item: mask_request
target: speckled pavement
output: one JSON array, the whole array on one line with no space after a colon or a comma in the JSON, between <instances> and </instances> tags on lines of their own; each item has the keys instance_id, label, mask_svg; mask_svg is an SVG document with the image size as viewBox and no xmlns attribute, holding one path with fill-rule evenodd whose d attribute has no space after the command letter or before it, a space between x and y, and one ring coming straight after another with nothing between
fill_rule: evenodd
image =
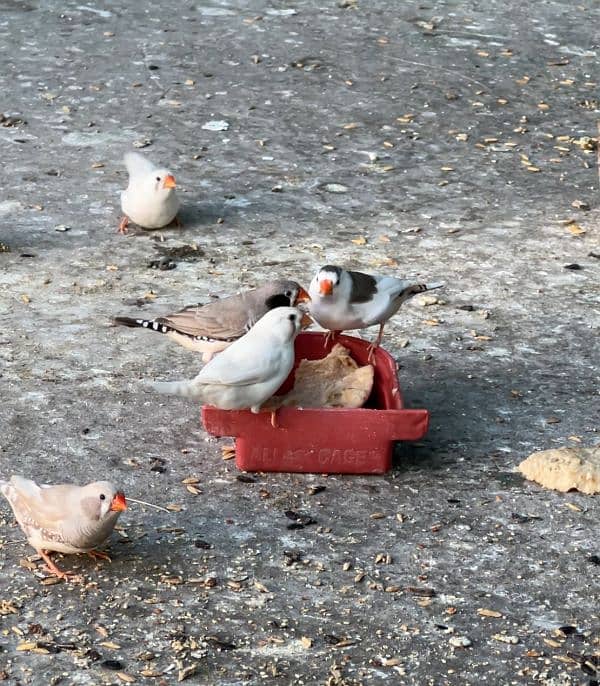
<instances>
[{"instance_id":1,"label":"speckled pavement","mask_svg":"<svg viewBox=\"0 0 600 686\"><path fill-rule=\"evenodd\" d=\"M85 575L84 584L49 584L3 500L0 506L0 678L9 684L241 684L580 685L598 684L600 568L598 497L548 492L515 474L515 466L535 449L598 444L599 198L596 156L600 9L592 0L544 3L359 0L151 3L6 0L0 3L0 189L0 282L0 476L19 473L44 481L113 479L131 496L170 509L166 512L132 504L111 542L112 564L71 557L58 562ZM258 284L276 274L308 282L318 266L327 262L446 283L430 306L416 297L390 323L383 345L397 358L406 403L431 410L431 431L421 444L398 446L394 470L382 477L241 473L220 455L226 440L207 437L198 421L198 406L144 391L139 380L192 377L200 359L154 333L111 327L114 314L150 316ZM120 190L127 184L121 155L135 147L174 170L183 204L184 228L117 235ZM287 511L316 520L299 529ZM169 271L151 268L162 256L177 266Z\"/></svg>"}]
</instances>

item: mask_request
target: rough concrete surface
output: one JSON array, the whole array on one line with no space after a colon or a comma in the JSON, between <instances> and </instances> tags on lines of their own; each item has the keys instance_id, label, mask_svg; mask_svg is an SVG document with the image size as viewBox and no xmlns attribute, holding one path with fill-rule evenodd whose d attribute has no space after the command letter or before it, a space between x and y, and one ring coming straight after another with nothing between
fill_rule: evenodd
<instances>
[{"instance_id":1,"label":"rough concrete surface","mask_svg":"<svg viewBox=\"0 0 600 686\"><path fill-rule=\"evenodd\" d=\"M182 681L227 686L242 684L596 684L599 650L599 499L544 490L515 474L514 467L534 449L598 444L599 200L595 150L600 11L596 2L332 0L166 2L5 0L0 3L1 93L0 241L11 249L0 254L1 474L19 473L47 482L111 478L132 497L179 509L168 513L132 504L111 543L112 565L72 556L58 562L85 575L85 584L43 585L44 574L3 500L0 509L0 677L10 684L166 684ZM421 445L399 446L394 470L383 477L258 474L243 479L200 425L194 403L144 392L139 380L191 377L201 366L198 357L149 332L110 327L112 315L156 315L282 275L308 282L318 265L329 263L446 282L438 302L425 307L416 297L390 324L383 345L397 357L407 405L431 409L431 430ZM119 190L127 184L121 155L148 139L144 153L171 166L181 190L184 228L117 236ZM291 530L287 510L309 515L317 523ZM176 269L161 271L147 266L162 255L172 254ZM223 119L229 129L213 132L202 126ZM181 481L197 476L196 494Z\"/></svg>"}]
</instances>

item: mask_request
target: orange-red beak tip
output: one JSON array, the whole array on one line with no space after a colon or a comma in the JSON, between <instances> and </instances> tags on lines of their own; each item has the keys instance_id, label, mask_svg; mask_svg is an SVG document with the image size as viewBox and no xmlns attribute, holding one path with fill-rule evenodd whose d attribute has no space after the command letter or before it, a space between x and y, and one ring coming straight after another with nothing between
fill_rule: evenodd
<instances>
[{"instance_id":1,"label":"orange-red beak tip","mask_svg":"<svg viewBox=\"0 0 600 686\"><path fill-rule=\"evenodd\" d=\"M333 291L333 284L331 280L325 279L319 282L319 291L321 295L331 295Z\"/></svg>"},{"instance_id":2,"label":"orange-red beak tip","mask_svg":"<svg viewBox=\"0 0 600 686\"><path fill-rule=\"evenodd\" d=\"M308 293L304 288L300 287L297 297L297 302L310 302L311 299L309 294Z\"/></svg>"},{"instance_id":3,"label":"orange-red beak tip","mask_svg":"<svg viewBox=\"0 0 600 686\"><path fill-rule=\"evenodd\" d=\"M165 177L165 179L163 183L163 187L166 189L172 189L176 188L176 183L175 178L173 175L169 174Z\"/></svg>"},{"instance_id":4,"label":"orange-red beak tip","mask_svg":"<svg viewBox=\"0 0 600 686\"><path fill-rule=\"evenodd\" d=\"M118 512L124 511L128 509L127 504L124 493L119 491L114 495L111 505L110 510Z\"/></svg>"}]
</instances>

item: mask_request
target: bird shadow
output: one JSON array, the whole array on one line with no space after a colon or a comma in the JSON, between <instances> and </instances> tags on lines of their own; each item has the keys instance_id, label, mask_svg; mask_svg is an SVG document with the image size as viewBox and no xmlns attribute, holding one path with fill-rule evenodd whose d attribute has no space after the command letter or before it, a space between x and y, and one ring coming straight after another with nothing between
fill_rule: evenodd
<instances>
[{"instance_id":1,"label":"bird shadow","mask_svg":"<svg viewBox=\"0 0 600 686\"><path fill-rule=\"evenodd\" d=\"M11 224L7 223L0 228L0 260L3 255L20 257L24 259L42 257L44 252L67 247L74 248L88 244L90 240L90 231L94 232L95 241L105 237L107 241L114 241L117 236L117 229L121 215L116 213L112 218L102 222L101 226L96 224L92 226L82 221L80 217L68 217L64 219L64 228L54 228L47 226L33 230L25 221ZM245 206L236 204L235 200L224 199L220 201L185 201L178 213L179 227L175 221L165 227L155 230L146 230L134 224L129 224L128 237L133 238L163 235L169 238L189 238L189 234L197 230L212 227L218 230L221 223L232 222ZM253 211L259 211L255 203L253 203Z\"/></svg>"},{"instance_id":2,"label":"bird shadow","mask_svg":"<svg viewBox=\"0 0 600 686\"><path fill-rule=\"evenodd\" d=\"M208 225L219 224L238 216L245 207L245 205L237 204L233 195L231 199L225 199L221 201L202 201L183 204L178 214L179 219L183 225L183 228L197 228ZM259 211L256 205L253 201L253 212Z\"/></svg>"},{"instance_id":3,"label":"bird shadow","mask_svg":"<svg viewBox=\"0 0 600 686\"><path fill-rule=\"evenodd\" d=\"M215 224L221 219L225 219L228 215L228 209L225 203L218 203L201 203L187 204L182 206L178 213L178 218L183 226L182 227L184 231L189 228L193 229L208 224Z\"/></svg>"}]
</instances>

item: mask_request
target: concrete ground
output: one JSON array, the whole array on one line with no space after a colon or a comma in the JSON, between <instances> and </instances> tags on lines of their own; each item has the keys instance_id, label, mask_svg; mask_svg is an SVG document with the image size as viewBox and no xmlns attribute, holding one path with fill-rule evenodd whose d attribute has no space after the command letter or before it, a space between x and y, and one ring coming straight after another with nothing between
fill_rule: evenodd
<instances>
[{"instance_id":1,"label":"concrete ground","mask_svg":"<svg viewBox=\"0 0 600 686\"><path fill-rule=\"evenodd\" d=\"M132 497L171 508L166 512L132 504L111 543L112 565L74 557L59 562L84 574L85 583L49 585L3 500L0 510L0 678L10 684L237 684L542 684L558 686L598 684L600 556L597 497L547 491L515 475L515 466L533 450L570 445L598 445L599 203L596 140L600 9L593 0L569 2L336 0L165 2L4 0L0 17L1 93L0 240L8 251L0 254L1 475L18 473L48 482L113 479ZM383 345L397 358L407 405L431 410L431 430L422 444L398 447L394 470L382 477L239 473L199 424L196 404L141 391L139 380L192 377L200 359L154 333L110 327L114 314L149 316L261 283L277 274L308 282L319 265L328 263L446 282L437 304L409 303L391 323ZM174 170L184 205L184 228L117 236L120 190L127 184L121 155L136 145ZM289 509L317 520L304 528L290 528ZM167 254L177 267L163 272L148 265Z\"/></svg>"}]
</instances>

